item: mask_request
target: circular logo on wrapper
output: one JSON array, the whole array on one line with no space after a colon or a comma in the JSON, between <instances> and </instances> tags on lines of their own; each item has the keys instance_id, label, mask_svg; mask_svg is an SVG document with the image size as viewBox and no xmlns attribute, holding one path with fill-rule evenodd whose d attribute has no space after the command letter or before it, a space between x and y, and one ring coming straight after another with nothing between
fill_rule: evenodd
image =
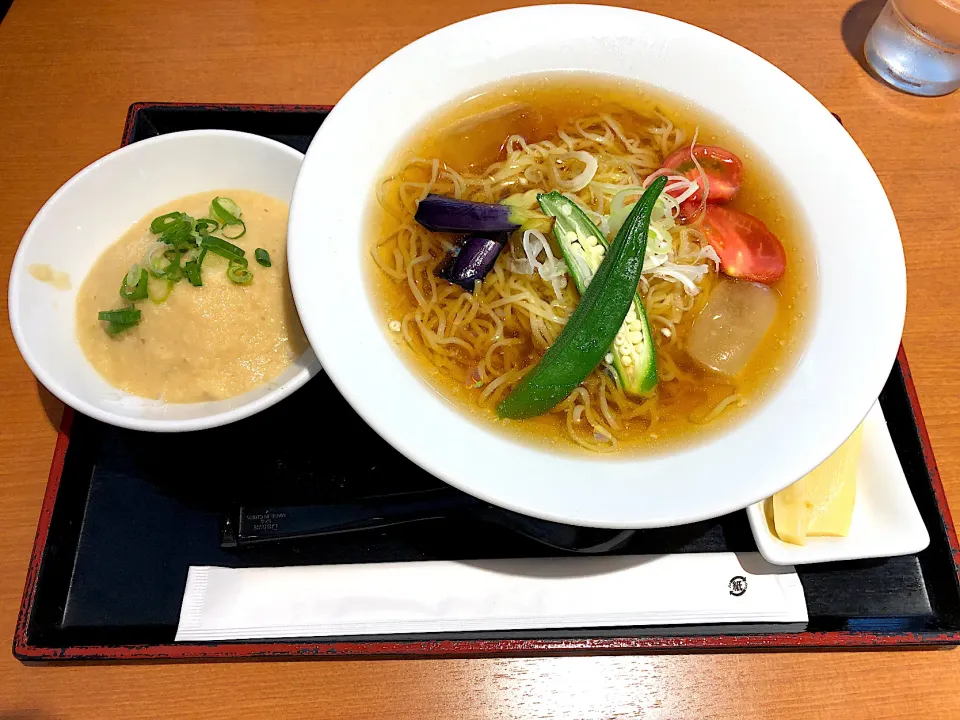
<instances>
[{"instance_id":1,"label":"circular logo on wrapper","mask_svg":"<svg viewBox=\"0 0 960 720\"><path fill-rule=\"evenodd\" d=\"M743 595L747 589L747 579L743 576L735 576L730 579L728 586L731 595L738 597Z\"/></svg>"}]
</instances>

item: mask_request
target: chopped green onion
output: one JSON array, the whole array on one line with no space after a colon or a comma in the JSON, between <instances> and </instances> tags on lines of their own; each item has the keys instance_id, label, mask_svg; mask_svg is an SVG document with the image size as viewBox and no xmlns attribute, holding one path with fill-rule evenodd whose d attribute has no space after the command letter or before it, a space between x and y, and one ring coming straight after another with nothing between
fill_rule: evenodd
<instances>
[{"instance_id":1,"label":"chopped green onion","mask_svg":"<svg viewBox=\"0 0 960 720\"><path fill-rule=\"evenodd\" d=\"M179 280L181 269L179 263L180 253L178 249L170 247L163 243L157 242L149 251L147 255L146 262L147 267L153 277L164 279ZM164 264L164 260L168 261Z\"/></svg>"},{"instance_id":2,"label":"chopped green onion","mask_svg":"<svg viewBox=\"0 0 960 720\"><path fill-rule=\"evenodd\" d=\"M153 273L157 278L164 279L175 282L179 281L183 276L183 269L180 264L181 258L181 253L179 249L175 248L162 253L168 261L167 265Z\"/></svg>"},{"instance_id":3,"label":"chopped green onion","mask_svg":"<svg viewBox=\"0 0 960 720\"><path fill-rule=\"evenodd\" d=\"M195 229L197 222L190 216L182 212L172 212L154 219L150 226L151 232L160 235L159 240L183 252L196 247L200 235ZM202 227L208 227L205 223Z\"/></svg>"},{"instance_id":4,"label":"chopped green onion","mask_svg":"<svg viewBox=\"0 0 960 720\"><path fill-rule=\"evenodd\" d=\"M242 212L239 207L232 199L224 197L215 197L211 202L211 214L223 224L239 223Z\"/></svg>"},{"instance_id":5,"label":"chopped green onion","mask_svg":"<svg viewBox=\"0 0 960 720\"><path fill-rule=\"evenodd\" d=\"M170 231L166 232L160 236L160 241L172 246L182 251L190 248L196 246L199 235L192 229L191 225L185 223Z\"/></svg>"},{"instance_id":6,"label":"chopped green onion","mask_svg":"<svg viewBox=\"0 0 960 720\"><path fill-rule=\"evenodd\" d=\"M139 323L129 323L109 322L105 328L105 331L111 336L119 334L136 326Z\"/></svg>"},{"instance_id":7,"label":"chopped green onion","mask_svg":"<svg viewBox=\"0 0 960 720\"><path fill-rule=\"evenodd\" d=\"M221 238L205 235L201 237L200 248L208 250L229 260L235 260L242 259L246 252L241 248Z\"/></svg>"},{"instance_id":8,"label":"chopped green onion","mask_svg":"<svg viewBox=\"0 0 960 720\"><path fill-rule=\"evenodd\" d=\"M202 286L201 268L198 260L190 260L183 265L183 273L192 286L198 287Z\"/></svg>"},{"instance_id":9,"label":"chopped green onion","mask_svg":"<svg viewBox=\"0 0 960 720\"><path fill-rule=\"evenodd\" d=\"M154 283L148 284L148 296L151 301L156 304L161 304L165 302L169 296L175 284L173 280L165 280L165 292L161 295L152 293L151 289L154 285Z\"/></svg>"},{"instance_id":10,"label":"chopped green onion","mask_svg":"<svg viewBox=\"0 0 960 720\"><path fill-rule=\"evenodd\" d=\"M242 237L246 234L246 227L244 221L239 220L235 223L225 223L221 231L224 237L231 240L234 239L238 239ZM232 227L236 227L239 226L242 230L236 234L227 234L227 228Z\"/></svg>"},{"instance_id":11,"label":"chopped green onion","mask_svg":"<svg viewBox=\"0 0 960 720\"><path fill-rule=\"evenodd\" d=\"M201 218L196 221L195 230L201 235L206 235L218 230L220 226L217 221L209 218Z\"/></svg>"},{"instance_id":12,"label":"chopped green onion","mask_svg":"<svg viewBox=\"0 0 960 720\"><path fill-rule=\"evenodd\" d=\"M261 266L266 267L271 267L272 263L268 251L262 248L257 248L255 251L255 259Z\"/></svg>"},{"instance_id":13,"label":"chopped green onion","mask_svg":"<svg viewBox=\"0 0 960 720\"><path fill-rule=\"evenodd\" d=\"M122 298L131 301L141 300L147 297L148 273L146 269L135 265L123 278L119 293ZM131 284L132 275L136 274L136 282ZM138 274L133 272L138 269Z\"/></svg>"},{"instance_id":14,"label":"chopped green onion","mask_svg":"<svg viewBox=\"0 0 960 720\"><path fill-rule=\"evenodd\" d=\"M125 324L135 324L139 322L141 315L141 310L132 307L108 311L100 311L97 318L102 321Z\"/></svg>"},{"instance_id":15,"label":"chopped green onion","mask_svg":"<svg viewBox=\"0 0 960 720\"><path fill-rule=\"evenodd\" d=\"M238 205L231 198L221 197L216 197L211 202L210 210L212 215L222 223L222 235L228 239L237 239L244 236L246 232L245 224L241 218L242 212ZM240 226L240 232L228 234L226 229L231 226Z\"/></svg>"},{"instance_id":16,"label":"chopped green onion","mask_svg":"<svg viewBox=\"0 0 960 720\"><path fill-rule=\"evenodd\" d=\"M196 287L202 287L202 278L201 267L207 253L207 249L203 248L195 259L185 263L183 268L184 274L192 285Z\"/></svg>"},{"instance_id":17,"label":"chopped green onion","mask_svg":"<svg viewBox=\"0 0 960 720\"><path fill-rule=\"evenodd\" d=\"M161 234L169 230L173 226L181 224L187 216L183 212L176 211L157 217L151 222L150 231L155 234Z\"/></svg>"},{"instance_id":18,"label":"chopped green onion","mask_svg":"<svg viewBox=\"0 0 960 720\"><path fill-rule=\"evenodd\" d=\"M150 249L146 257L146 264L150 273L155 276L159 277L159 273L163 272L165 266L160 264L163 259L166 249L162 244L157 244Z\"/></svg>"},{"instance_id":19,"label":"chopped green onion","mask_svg":"<svg viewBox=\"0 0 960 720\"><path fill-rule=\"evenodd\" d=\"M133 267L124 280L119 294L125 299L133 301L148 298L156 304L166 302L175 283L185 277L195 287L203 287L202 265L208 251L229 260L227 274L232 283L249 284L252 280L244 250L228 241L245 235L246 228L240 207L230 198L216 197L210 203L210 217L196 219L183 212L175 211L154 218L150 226L150 231L160 237L148 252L142 268ZM128 323L115 319L106 330L114 334L127 329ZM270 260L266 251L261 249L257 255L257 261L269 268ZM156 291L151 277L165 281L165 291L161 294ZM212 236L219 229L227 239Z\"/></svg>"},{"instance_id":20,"label":"chopped green onion","mask_svg":"<svg viewBox=\"0 0 960 720\"><path fill-rule=\"evenodd\" d=\"M234 283L244 285L248 284L252 281L253 277L252 273L248 270L246 266L242 265L235 261L230 261L226 273L228 278Z\"/></svg>"}]
</instances>

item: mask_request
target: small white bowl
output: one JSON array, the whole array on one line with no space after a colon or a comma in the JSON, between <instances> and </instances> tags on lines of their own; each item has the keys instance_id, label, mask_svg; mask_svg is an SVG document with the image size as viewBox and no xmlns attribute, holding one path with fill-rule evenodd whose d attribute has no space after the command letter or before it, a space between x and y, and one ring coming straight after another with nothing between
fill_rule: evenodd
<instances>
[{"instance_id":1,"label":"small white bowl","mask_svg":"<svg viewBox=\"0 0 960 720\"><path fill-rule=\"evenodd\" d=\"M899 346L906 304L904 255L895 219L880 182L857 145L826 108L788 76L755 54L721 37L675 20L622 8L581 5L522 7L474 18L432 33L397 52L366 75L343 97L321 127L306 155L292 204L289 231L292 288L304 328L327 373L358 413L393 446L437 477L484 500L532 516L576 525L615 528L645 528L688 523L741 509L793 483L829 456L865 417L887 379ZM734 426L677 451L651 456L626 455L610 459L560 454L494 432L489 424L476 423L420 380L396 352L384 329L388 319L372 306L369 290L366 219L377 181L409 135L439 109L499 80L558 71L596 72L659 87L708 111L739 131L774 166L806 227L817 267L816 300L802 358L771 394ZM337 268L317 281L317 267Z\"/></svg>"},{"instance_id":2,"label":"small white bowl","mask_svg":"<svg viewBox=\"0 0 960 720\"><path fill-rule=\"evenodd\" d=\"M184 195L225 188L244 188L289 201L304 155L276 141L245 133L216 130L200 130L168 134L132 144L101 158L70 179L43 206L24 235L13 263L9 287L9 315L14 338L27 364L41 383L63 402L85 414L112 425L148 431L188 431L224 425L259 412L294 392L320 369L311 348L278 377L242 395L222 401L176 404L136 397L110 386L86 360L75 336L75 308L77 291L100 254L149 211ZM69 275L71 289L59 290L30 276L27 268L34 264L46 264Z\"/></svg>"},{"instance_id":3,"label":"small white bowl","mask_svg":"<svg viewBox=\"0 0 960 720\"><path fill-rule=\"evenodd\" d=\"M771 532L763 508L763 500L746 508L753 535L761 555L772 564L792 565L905 555L921 552L929 543L929 534L914 499L878 402L864 420L861 460L856 480L857 493L850 530L846 537L810 537L805 545L795 545L783 542Z\"/></svg>"}]
</instances>

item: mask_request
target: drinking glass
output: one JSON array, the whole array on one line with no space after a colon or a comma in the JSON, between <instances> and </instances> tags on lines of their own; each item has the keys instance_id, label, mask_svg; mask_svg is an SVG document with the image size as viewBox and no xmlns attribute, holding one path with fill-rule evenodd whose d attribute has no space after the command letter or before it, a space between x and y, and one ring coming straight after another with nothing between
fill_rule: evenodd
<instances>
[{"instance_id":1,"label":"drinking glass","mask_svg":"<svg viewBox=\"0 0 960 720\"><path fill-rule=\"evenodd\" d=\"M927 96L945 95L960 88L960 0L888 0L867 37L864 48L866 60L881 78L898 89L911 94Z\"/></svg>"}]
</instances>

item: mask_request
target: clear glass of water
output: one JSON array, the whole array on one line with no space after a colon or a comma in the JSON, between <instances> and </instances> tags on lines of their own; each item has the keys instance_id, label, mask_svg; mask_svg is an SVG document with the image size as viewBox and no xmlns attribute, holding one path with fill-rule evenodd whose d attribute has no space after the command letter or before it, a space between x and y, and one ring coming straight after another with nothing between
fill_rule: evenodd
<instances>
[{"instance_id":1,"label":"clear glass of water","mask_svg":"<svg viewBox=\"0 0 960 720\"><path fill-rule=\"evenodd\" d=\"M927 96L945 95L960 88L960 0L888 0L866 39L864 49L866 60L879 76L894 87L911 94Z\"/></svg>"}]
</instances>

